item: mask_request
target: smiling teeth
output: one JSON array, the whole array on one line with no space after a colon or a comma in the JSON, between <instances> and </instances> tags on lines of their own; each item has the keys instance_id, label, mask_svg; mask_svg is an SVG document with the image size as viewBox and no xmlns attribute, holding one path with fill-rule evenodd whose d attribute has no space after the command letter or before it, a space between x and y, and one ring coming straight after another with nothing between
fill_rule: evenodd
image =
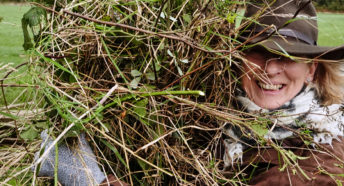
<instances>
[{"instance_id":1,"label":"smiling teeth","mask_svg":"<svg viewBox=\"0 0 344 186\"><path fill-rule=\"evenodd\" d=\"M281 86L283 85L278 85L264 84L260 82L257 84L260 84L258 85L264 89L271 90L278 90L283 87Z\"/></svg>"}]
</instances>

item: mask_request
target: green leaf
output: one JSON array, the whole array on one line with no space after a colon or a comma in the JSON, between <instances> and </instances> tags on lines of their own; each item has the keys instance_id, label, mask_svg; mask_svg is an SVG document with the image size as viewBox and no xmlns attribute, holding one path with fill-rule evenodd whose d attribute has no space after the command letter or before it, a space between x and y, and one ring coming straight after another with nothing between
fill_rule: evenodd
<instances>
[{"instance_id":1,"label":"green leaf","mask_svg":"<svg viewBox=\"0 0 344 186\"><path fill-rule=\"evenodd\" d=\"M266 134L268 133L268 128L267 130L266 126L259 124L253 124L252 126L251 124L251 129L260 137L262 137Z\"/></svg>"},{"instance_id":2,"label":"green leaf","mask_svg":"<svg viewBox=\"0 0 344 186\"><path fill-rule=\"evenodd\" d=\"M138 78L134 78L130 83L130 86L131 88L136 89L138 88L138 85L141 79L140 77L136 77Z\"/></svg>"},{"instance_id":3,"label":"green leaf","mask_svg":"<svg viewBox=\"0 0 344 186\"><path fill-rule=\"evenodd\" d=\"M160 66L159 62L155 62L155 64L154 62L155 68L157 72L161 69L161 64Z\"/></svg>"},{"instance_id":4,"label":"green leaf","mask_svg":"<svg viewBox=\"0 0 344 186\"><path fill-rule=\"evenodd\" d=\"M114 152L116 156L124 166L128 168L128 167L124 159L119 152L116 147L115 147L109 143L104 140L102 140L100 141L104 144Z\"/></svg>"},{"instance_id":5,"label":"green leaf","mask_svg":"<svg viewBox=\"0 0 344 186\"><path fill-rule=\"evenodd\" d=\"M344 174L337 174L337 176L344 177Z\"/></svg>"},{"instance_id":6,"label":"green leaf","mask_svg":"<svg viewBox=\"0 0 344 186\"><path fill-rule=\"evenodd\" d=\"M199 26L196 27L197 31L197 32L201 32L201 27Z\"/></svg>"},{"instance_id":7,"label":"green leaf","mask_svg":"<svg viewBox=\"0 0 344 186\"><path fill-rule=\"evenodd\" d=\"M160 51L164 49L165 48L165 44L166 43L162 42L159 47L158 50Z\"/></svg>"},{"instance_id":8,"label":"green leaf","mask_svg":"<svg viewBox=\"0 0 344 186\"><path fill-rule=\"evenodd\" d=\"M102 21L111 21L111 17L107 15L105 15L104 17L103 15Z\"/></svg>"},{"instance_id":9,"label":"green leaf","mask_svg":"<svg viewBox=\"0 0 344 186\"><path fill-rule=\"evenodd\" d=\"M23 47L25 51L30 49L34 46L31 40L31 38L28 29L28 25L33 31L33 27L38 25L41 24L42 20L42 18L47 17L46 13L44 9L39 7L32 7L29 11L24 14L21 20L22 24L22 29L24 38L24 42ZM33 33L31 34L36 34L34 33Z\"/></svg>"},{"instance_id":10,"label":"green leaf","mask_svg":"<svg viewBox=\"0 0 344 186\"><path fill-rule=\"evenodd\" d=\"M284 25L289 24L293 22L298 20L302 20L302 18L296 18L292 19L290 19L285 23L286 24Z\"/></svg>"},{"instance_id":11,"label":"green leaf","mask_svg":"<svg viewBox=\"0 0 344 186\"><path fill-rule=\"evenodd\" d=\"M298 160L305 160L309 158L310 157L304 157L293 154L295 153L290 150L289 150L287 151L286 152L286 153L290 159L294 161L295 162Z\"/></svg>"},{"instance_id":12,"label":"green leaf","mask_svg":"<svg viewBox=\"0 0 344 186\"><path fill-rule=\"evenodd\" d=\"M235 23L235 29L238 29L240 26L244 16L245 11L240 11L236 14L239 16L236 16Z\"/></svg>"},{"instance_id":13,"label":"green leaf","mask_svg":"<svg viewBox=\"0 0 344 186\"><path fill-rule=\"evenodd\" d=\"M147 170L149 167L145 162L139 159L137 159L137 161L139 165L143 170Z\"/></svg>"},{"instance_id":14,"label":"green leaf","mask_svg":"<svg viewBox=\"0 0 344 186\"><path fill-rule=\"evenodd\" d=\"M146 74L147 79L152 80L154 81L155 79L155 74L152 72Z\"/></svg>"},{"instance_id":15,"label":"green leaf","mask_svg":"<svg viewBox=\"0 0 344 186\"><path fill-rule=\"evenodd\" d=\"M183 72L179 66L177 66L178 74L181 76L185 75L183 73Z\"/></svg>"},{"instance_id":16,"label":"green leaf","mask_svg":"<svg viewBox=\"0 0 344 186\"><path fill-rule=\"evenodd\" d=\"M166 17L164 13L165 12L161 12L160 17L164 19Z\"/></svg>"},{"instance_id":17,"label":"green leaf","mask_svg":"<svg viewBox=\"0 0 344 186\"><path fill-rule=\"evenodd\" d=\"M36 50L35 51L36 54L47 62L49 62L56 66L57 68L63 70L65 72L69 73L70 75L74 75L73 73L63 66L56 61L46 57L42 54Z\"/></svg>"},{"instance_id":18,"label":"green leaf","mask_svg":"<svg viewBox=\"0 0 344 186\"><path fill-rule=\"evenodd\" d=\"M10 118L14 120L18 120L20 118L16 116L8 113L2 112L0 110L0 115L2 115Z\"/></svg>"},{"instance_id":19,"label":"green leaf","mask_svg":"<svg viewBox=\"0 0 344 186\"><path fill-rule=\"evenodd\" d=\"M8 184L12 186L16 186L20 184L18 183L16 178L12 178L9 182L8 180Z\"/></svg>"},{"instance_id":20,"label":"green leaf","mask_svg":"<svg viewBox=\"0 0 344 186\"><path fill-rule=\"evenodd\" d=\"M46 13L44 9L39 7L32 7L30 10L23 15L23 18L27 24L31 27L36 26L40 24L42 20L43 19L41 18L46 16Z\"/></svg>"},{"instance_id":21,"label":"green leaf","mask_svg":"<svg viewBox=\"0 0 344 186\"><path fill-rule=\"evenodd\" d=\"M176 59L173 59L174 63L177 68L178 72L179 75L182 76L184 75L182 69L179 67Z\"/></svg>"},{"instance_id":22,"label":"green leaf","mask_svg":"<svg viewBox=\"0 0 344 186\"><path fill-rule=\"evenodd\" d=\"M25 140L33 140L38 137L39 134L38 133L34 128L34 127L31 126L29 129L24 132L20 133L20 137L24 139Z\"/></svg>"},{"instance_id":23,"label":"green leaf","mask_svg":"<svg viewBox=\"0 0 344 186\"><path fill-rule=\"evenodd\" d=\"M341 180L336 179L336 182L338 186L342 186L343 185Z\"/></svg>"},{"instance_id":24,"label":"green leaf","mask_svg":"<svg viewBox=\"0 0 344 186\"><path fill-rule=\"evenodd\" d=\"M237 14L232 12L231 12L229 13L228 13L227 17L227 21L230 23L234 23L237 16Z\"/></svg>"},{"instance_id":25,"label":"green leaf","mask_svg":"<svg viewBox=\"0 0 344 186\"><path fill-rule=\"evenodd\" d=\"M138 77L142 75L142 73L137 70L133 69L135 70L131 70L131 75L134 77Z\"/></svg>"},{"instance_id":26,"label":"green leaf","mask_svg":"<svg viewBox=\"0 0 344 186\"><path fill-rule=\"evenodd\" d=\"M280 170L281 172L285 170L287 168L288 164L285 163L282 167L279 168L279 172Z\"/></svg>"},{"instance_id":27,"label":"green leaf","mask_svg":"<svg viewBox=\"0 0 344 186\"><path fill-rule=\"evenodd\" d=\"M188 24L190 23L192 18L191 17L189 14L184 14L182 17L184 21Z\"/></svg>"},{"instance_id":28,"label":"green leaf","mask_svg":"<svg viewBox=\"0 0 344 186\"><path fill-rule=\"evenodd\" d=\"M188 59L184 59L180 60L182 63L187 63L185 64L189 63L189 60Z\"/></svg>"},{"instance_id":29,"label":"green leaf","mask_svg":"<svg viewBox=\"0 0 344 186\"><path fill-rule=\"evenodd\" d=\"M312 143L312 142L305 140L304 139L304 143L307 145L311 145Z\"/></svg>"},{"instance_id":30,"label":"green leaf","mask_svg":"<svg viewBox=\"0 0 344 186\"><path fill-rule=\"evenodd\" d=\"M48 122L39 122L35 124L36 127L44 129L48 129L49 127L49 126Z\"/></svg>"},{"instance_id":31,"label":"green leaf","mask_svg":"<svg viewBox=\"0 0 344 186\"><path fill-rule=\"evenodd\" d=\"M168 49L167 52L167 54L173 58L175 57L173 53Z\"/></svg>"},{"instance_id":32,"label":"green leaf","mask_svg":"<svg viewBox=\"0 0 344 186\"><path fill-rule=\"evenodd\" d=\"M143 99L138 101L134 103L135 105L134 111L137 115L141 117L145 117L147 112L146 110L146 106L148 103L148 99L146 98Z\"/></svg>"},{"instance_id":33,"label":"green leaf","mask_svg":"<svg viewBox=\"0 0 344 186\"><path fill-rule=\"evenodd\" d=\"M70 74L69 75L69 83L73 83L77 82L76 78L74 78L76 77Z\"/></svg>"},{"instance_id":34,"label":"green leaf","mask_svg":"<svg viewBox=\"0 0 344 186\"><path fill-rule=\"evenodd\" d=\"M174 22L177 22L177 19L171 16L170 15L169 19Z\"/></svg>"},{"instance_id":35,"label":"green leaf","mask_svg":"<svg viewBox=\"0 0 344 186\"><path fill-rule=\"evenodd\" d=\"M333 165L340 168L344 168L344 164L333 163L335 164ZM344 175L344 174L343 173L343 175Z\"/></svg>"}]
</instances>

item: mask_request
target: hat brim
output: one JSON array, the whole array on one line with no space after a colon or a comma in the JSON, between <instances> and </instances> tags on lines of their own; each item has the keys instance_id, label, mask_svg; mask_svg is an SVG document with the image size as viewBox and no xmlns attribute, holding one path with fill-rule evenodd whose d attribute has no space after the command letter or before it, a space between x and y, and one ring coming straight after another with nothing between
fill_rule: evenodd
<instances>
[{"instance_id":1,"label":"hat brim","mask_svg":"<svg viewBox=\"0 0 344 186\"><path fill-rule=\"evenodd\" d=\"M265 40L266 36L259 36L253 39L248 42L250 44L254 44L254 46L258 46L277 51L284 53L288 53L289 55L302 56L307 56L315 58L319 58L329 60L337 60L344 59L344 46L333 47L310 45L302 41L296 39L291 37L276 36L274 35ZM239 37L242 39L247 40L251 38Z\"/></svg>"}]
</instances>

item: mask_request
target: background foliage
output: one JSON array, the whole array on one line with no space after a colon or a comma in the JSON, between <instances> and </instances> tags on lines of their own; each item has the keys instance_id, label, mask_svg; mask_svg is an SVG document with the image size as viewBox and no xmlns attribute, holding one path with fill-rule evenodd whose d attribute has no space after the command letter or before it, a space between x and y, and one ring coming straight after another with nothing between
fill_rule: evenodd
<instances>
[{"instance_id":1,"label":"background foliage","mask_svg":"<svg viewBox=\"0 0 344 186\"><path fill-rule=\"evenodd\" d=\"M314 0L315 4L315 6L316 6L318 10L333 11L344 11L344 1L342 0Z\"/></svg>"},{"instance_id":2,"label":"background foliage","mask_svg":"<svg viewBox=\"0 0 344 186\"><path fill-rule=\"evenodd\" d=\"M313 0L314 3L315 1L315 5L319 10L330 11L344 11L344 1L342 0ZM10 2L19 3L28 2L25 0L0 0L0 3L6 2Z\"/></svg>"}]
</instances>

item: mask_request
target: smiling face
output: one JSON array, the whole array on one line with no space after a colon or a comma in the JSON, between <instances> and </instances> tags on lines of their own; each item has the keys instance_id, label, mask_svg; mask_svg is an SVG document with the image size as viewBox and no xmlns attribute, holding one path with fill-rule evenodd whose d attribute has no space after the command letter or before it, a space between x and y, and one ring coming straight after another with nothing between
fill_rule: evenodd
<instances>
[{"instance_id":1,"label":"smiling face","mask_svg":"<svg viewBox=\"0 0 344 186\"><path fill-rule=\"evenodd\" d=\"M266 109L276 109L296 96L306 82L308 80L312 82L317 65L316 63L307 64L294 62L293 60L264 51L253 50L246 53L245 57L248 61L244 66L245 73L242 79L242 86L250 99L259 106Z\"/></svg>"}]
</instances>

